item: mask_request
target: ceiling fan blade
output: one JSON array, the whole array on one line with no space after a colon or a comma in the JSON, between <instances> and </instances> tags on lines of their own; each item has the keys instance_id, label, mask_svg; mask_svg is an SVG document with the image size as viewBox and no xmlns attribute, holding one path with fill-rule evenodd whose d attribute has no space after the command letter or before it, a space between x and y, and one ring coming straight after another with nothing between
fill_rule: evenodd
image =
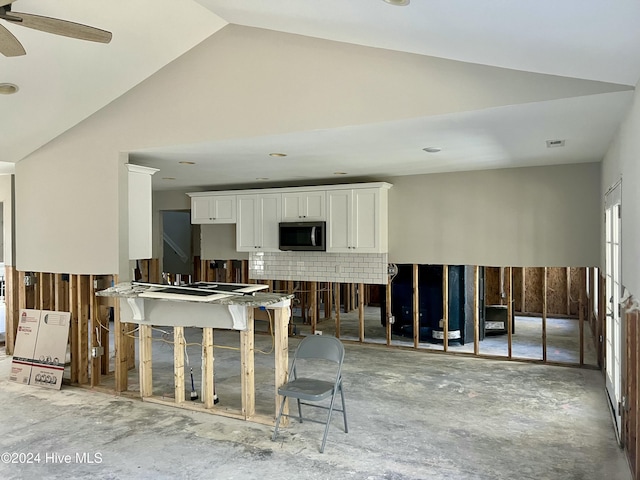
<instances>
[{"instance_id":1,"label":"ceiling fan blade","mask_svg":"<svg viewBox=\"0 0 640 480\"><path fill-rule=\"evenodd\" d=\"M54 18L10 11L10 15L22 21L11 22L14 24L54 34L90 41L102 43L109 43L112 38L112 33L101 29L69 21Z\"/></svg>"},{"instance_id":2,"label":"ceiling fan blade","mask_svg":"<svg viewBox=\"0 0 640 480\"><path fill-rule=\"evenodd\" d=\"M4 27L5 26L0 25L0 53L7 57L11 57L25 55L25 50L21 43L17 39L11 32Z\"/></svg>"}]
</instances>

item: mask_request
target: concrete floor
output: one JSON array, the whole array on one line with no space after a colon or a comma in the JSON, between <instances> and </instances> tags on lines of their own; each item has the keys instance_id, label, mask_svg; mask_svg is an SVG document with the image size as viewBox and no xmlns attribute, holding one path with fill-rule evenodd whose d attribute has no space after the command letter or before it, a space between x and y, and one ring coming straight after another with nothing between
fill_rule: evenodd
<instances>
[{"instance_id":1,"label":"concrete floor","mask_svg":"<svg viewBox=\"0 0 640 480\"><path fill-rule=\"evenodd\" d=\"M272 427L196 412L167 407L85 389L63 386L61 392L7 382L11 360L0 349L0 452L40 453L40 464L0 464L0 479L70 479L91 477L97 479L294 479L355 479L548 480L630 479L630 474L623 451L617 446L605 397L601 372L593 370L457 357L392 348L347 344L344 377L350 433L343 433L340 415L334 417L324 455L318 452L323 426L307 422L284 429L276 442L270 441ZM234 406L239 389L237 351L217 348L216 354L216 387L222 405ZM256 359L258 410L269 412L273 408L272 355L257 355ZM154 342L154 393L171 392L172 374L165 342ZM215 344L233 346L237 341L237 333L216 331ZM256 335L256 348L268 351L272 341L268 335ZM53 464L53 455L72 455L70 464ZM76 463L75 454L86 453L95 463ZM197 345L189 353L192 364L198 362ZM291 353L300 339L291 338ZM188 332L197 343L198 330ZM199 367L193 370L199 385ZM130 375L135 389L135 370Z\"/></svg>"}]
</instances>

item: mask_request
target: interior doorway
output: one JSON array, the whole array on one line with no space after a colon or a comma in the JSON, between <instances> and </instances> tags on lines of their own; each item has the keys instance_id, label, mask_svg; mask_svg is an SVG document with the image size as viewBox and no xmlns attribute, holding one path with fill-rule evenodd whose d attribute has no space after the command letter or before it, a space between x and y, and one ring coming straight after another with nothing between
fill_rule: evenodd
<instances>
[{"instance_id":1,"label":"interior doorway","mask_svg":"<svg viewBox=\"0 0 640 480\"><path fill-rule=\"evenodd\" d=\"M162 268L164 273L186 275L193 275L192 231L191 219L189 211L162 211L163 260Z\"/></svg>"}]
</instances>

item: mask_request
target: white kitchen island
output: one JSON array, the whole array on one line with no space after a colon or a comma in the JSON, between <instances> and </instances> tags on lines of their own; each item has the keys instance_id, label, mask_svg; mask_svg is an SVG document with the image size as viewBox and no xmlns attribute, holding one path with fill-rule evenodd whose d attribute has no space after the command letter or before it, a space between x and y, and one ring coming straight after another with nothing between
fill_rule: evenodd
<instances>
[{"instance_id":1,"label":"white kitchen island","mask_svg":"<svg viewBox=\"0 0 640 480\"><path fill-rule=\"evenodd\" d=\"M206 284L202 282L188 286L179 287L156 284L138 284L134 283L120 283L95 295L117 298L119 324L137 324L139 356L140 397L145 401L232 417L260 423L273 424L280 400L276 390L286 381L288 373L288 325L290 318L290 306L293 295L261 292L267 286L258 284ZM215 406L214 399L213 329L239 330L240 334L241 380L241 410ZM254 308L266 308L273 318L275 383L273 416L256 415L255 408L254 342ZM152 385L152 330L154 326L173 327L174 371L174 399L154 396ZM194 327L202 329L202 375L203 387L202 402L185 401L185 327ZM126 375L126 362L119 361L118 352L122 351L126 336L132 334L116 324L116 383L120 367L120 376Z\"/></svg>"}]
</instances>

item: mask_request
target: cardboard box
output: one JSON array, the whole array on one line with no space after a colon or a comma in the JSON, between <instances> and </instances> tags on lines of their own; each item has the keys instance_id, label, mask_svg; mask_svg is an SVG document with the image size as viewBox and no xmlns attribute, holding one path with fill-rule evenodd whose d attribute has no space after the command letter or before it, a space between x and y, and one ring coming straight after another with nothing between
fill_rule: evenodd
<instances>
[{"instance_id":1,"label":"cardboard box","mask_svg":"<svg viewBox=\"0 0 640 480\"><path fill-rule=\"evenodd\" d=\"M30 384L51 388L60 389L64 369L69 331L70 313L66 312L42 311L41 314L37 340L34 353Z\"/></svg>"},{"instance_id":2,"label":"cardboard box","mask_svg":"<svg viewBox=\"0 0 640 480\"><path fill-rule=\"evenodd\" d=\"M9 380L23 384L29 384L31 375L34 356L40 322L41 311L37 310L26 309L20 311L20 318L18 324L17 334Z\"/></svg>"},{"instance_id":3,"label":"cardboard box","mask_svg":"<svg viewBox=\"0 0 640 480\"><path fill-rule=\"evenodd\" d=\"M21 310L11 372L9 380L24 384L37 385L48 388L60 389L65 363L69 330L70 312L62 312L31 310Z\"/></svg>"}]
</instances>

